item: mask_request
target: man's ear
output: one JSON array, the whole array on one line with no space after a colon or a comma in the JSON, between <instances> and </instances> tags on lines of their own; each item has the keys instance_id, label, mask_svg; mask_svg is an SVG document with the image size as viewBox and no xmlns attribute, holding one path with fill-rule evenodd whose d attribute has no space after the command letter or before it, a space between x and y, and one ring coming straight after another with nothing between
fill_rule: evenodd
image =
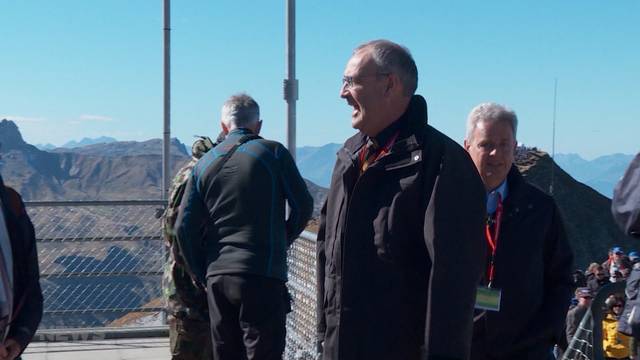
<instances>
[{"instance_id":1,"label":"man's ear","mask_svg":"<svg viewBox=\"0 0 640 360\"><path fill-rule=\"evenodd\" d=\"M225 123L223 122L221 122L221 126L222 132L226 135L228 134L229 130Z\"/></svg>"},{"instance_id":2,"label":"man's ear","mask_svg":"<svg viewBox=\"0 0 640 360\"><path fill-rule=\"evenodd\" d=\"M395 91L401 90L401 85L399 79L396 74L392 73L386 76L385 93L387 95L392 94L394 90Z\"/></svg>"},{"instance_id":3,"label":"man's ear","mask_svg":"<svg viewBox=\"0 0 640 360\"><path fill-rule=\"evenodd\" d=\"M469 152L470 145L470 141L469 143L468 139L464 139L464 141L463 146L466 151Z\"/></svg>"},{"instance_id":4,"label":"man's ear","mask_svg":"<svg viewBox=\"0 0 640 360\"><path fill-rule=\"evenodd\" d=\"M258 120L258 122L255 128L254 134L259 135L261 130L262 124L262 120Z\"/></svg>"}]
</instances>

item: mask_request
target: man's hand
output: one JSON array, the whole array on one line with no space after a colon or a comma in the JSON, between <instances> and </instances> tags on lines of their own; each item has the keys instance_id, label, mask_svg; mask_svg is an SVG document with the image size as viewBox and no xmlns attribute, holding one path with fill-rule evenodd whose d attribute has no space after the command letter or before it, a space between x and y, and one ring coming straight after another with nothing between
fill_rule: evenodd
<instances>
[{"instance_id":1,"label":"man's hand","mask_svg":"<svg viewBox=\"0 0 640 360\"><path fill-rule=\"evenodd\" d=\"M13 339L7 339L3 345L0 345L0 360L13 360L17 358L20 353L22 349L21 345Z\"/></svg>"}]
</instances>

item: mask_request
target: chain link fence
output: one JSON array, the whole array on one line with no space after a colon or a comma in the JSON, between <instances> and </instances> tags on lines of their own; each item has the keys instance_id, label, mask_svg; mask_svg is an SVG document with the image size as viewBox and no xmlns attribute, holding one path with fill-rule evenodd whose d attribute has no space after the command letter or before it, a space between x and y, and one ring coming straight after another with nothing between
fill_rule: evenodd
<instances>
[{"instance_id":1,"label":"chain link fence","mask_svg":"<svg viewBox=\"0 0 640 360\"><path fill-rule=\"evenodd\" d=\"M316 347L316 234L305 231L294 243L289 251L288 260L288 287L293 299L292 310L287 319L287 345L285 351L285 359L292 360L310 360L315 359Z\"/></svg>"},{"instance_id":2,"label":"chain link fence","mask_svg":"<svg viewBox=\"0 0 640 360\"><path fill-rule=\"evenodd\" d=\"M568 346L567 350L563 355L562 360L590 360L594 359L593 338L593 318L591 309L588 309L580 323L574 336Z\"/></svg>"},{"instance_id":3,"label":"chain link fence","mask_svg":"<svg viewBox=\"0 0 640 360\"><path fill-rule=\"evenodd\" d=\"M164 206L164 201L102 201L98 202L27 202L27 209L36 230L44 304L44 315L40 328L41 332L71 331L81 329L124 327L139 329L164 325L164 300L162 296L162 277L165 255L162 237L161 223L157 216ZM292 310L287 319L287 346L285 352L285 360L309 360L315 358L315 280L315 234L305 231L289 251L289 279L288 286L293 299Z\"/></svg>"},{"instance_id":4,"label":"chain link fence","mask_svg":"<svg viewBox=\"0 0 640 360\"><path fill-rule=\"evenodd\" d=\"M156 215L158 209L162 209L164 201L113 201L109 202L30 202L26 204L30 216L36 230L42 289L44 297L44 313L40 329L82 328L119 326L162 325L163 302L161 298L161 279L164 254L160 222Z\"/></svg>"}]
</instances>

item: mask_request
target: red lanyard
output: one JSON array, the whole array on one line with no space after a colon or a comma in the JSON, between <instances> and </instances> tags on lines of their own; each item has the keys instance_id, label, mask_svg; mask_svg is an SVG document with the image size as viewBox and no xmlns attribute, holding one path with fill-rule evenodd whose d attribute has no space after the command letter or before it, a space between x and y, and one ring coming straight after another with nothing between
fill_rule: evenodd
<instances>
[{"instance_id":1,"label":"red lanyard","mask_svg":"<svg viewBox=\"0 0 640 360\"><path fill-rule=\"evenodd\" d=\"M399 134L398 130L389 140L386 145L378 150L376 154L368 159L367 164L373 163L388 153L390 149L393 145ZM367 150L367 146L364 146L360 152L359 156L359 160L361 165L364 163Z\"/></svg>"},{"instance_id":2,"label":"red lanyard","mask_svg":"<svg viewBox=\"0 0 640 360\"><path fill-rule=\"evenodd\" d=\"M489 223L487 223L485 229L485 233L488 245L491 251L491 255L489 267L488 272L488 287L491 288L492 283L494 279L495 271L495 258L500 232L501 223L503 212L503 208L501 195L498 193L498 201L497 208L495 214L495 222L493 234L492 235Z\"/></svg>"}]
</instances>

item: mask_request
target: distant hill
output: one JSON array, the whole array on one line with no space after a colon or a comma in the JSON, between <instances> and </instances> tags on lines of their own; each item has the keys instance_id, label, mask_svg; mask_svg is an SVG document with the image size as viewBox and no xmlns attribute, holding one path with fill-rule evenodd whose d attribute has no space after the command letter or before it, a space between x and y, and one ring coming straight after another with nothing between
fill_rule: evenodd
<instances>
[{"instance_id":1,"label":"distant hill","mask_svg":"<svg viewBox=\"0 0 640 360\"><path fill-rule=\"evenodd\" d=\"M159 199L161 195L162 167L162 142L159 138L141 142L131 141L99 143L69 148L56 148L50 152L41 150L25 142L16 125L12 121L2 120L0 124L0 142L4 145L0 148L5 164L1 172L5 182L19 191L26 200L110 200ZM170 147L172 175L190 159L190 149L174 138ZM314 214L318 214L327 190L308 180L307 185L315 200Z\"/></svg>"},{"instance_id":2,"label":"distant hill","mask_svg":"<svg viewBox=\"0 0 640 360\"><path fill-rule=\"evenodd\" d=\"M615 224L610 212L611 200L588 186L577 181L561 168L554 163L547 153L539 151L521 151L517 159L517 166L527 181L535 185L548 194L551 176L551 166L555 167L553 196L564 218L567 233L575 254L575 264L578 268L585 269L588 264L594 261L601 262L606 259L608 249L615 245L621 246L627 251L640 248L640 243L624 235Z\"/></svg>"},{"instance_id":3,"label":"distant hill","mask_svg":"<svg viewBox=\"0 0 640 360\"><path fill-rule=\"evenodd\" d=\"M319 147L315 147L307 146L296 149L296 161L303 177L309 179L319 185L327 188L330 185L331 177L336 158L336 154L342 145L334 143L330 143Z\"/></svg>"},{"instance_id":4,"label":"distant hill","mask_svg":"<svg viewBox=\"0 0 640 360\"><path fill-rule=\"evenodd\" d=\"M613 189L618 181L622 176L626 168L635 155L623 154L618 153L599 157L592 160L585 160L577 154L556 154L555 159L556 163L573 177L577 180L584 183L608 198L612 198Z\"/></svg>"},{"instance_id":5,"label":"distant hill","mask_svg":"<svg viewBox=\"0 0 640 360\"><path fill-rule=\"evenodd\" d=\"M48 151L53 150L58 148L62 148L71 149L90 145L110 143L118 141L115 138L103 136L96 138L89 138L85 137L79 141L71 140L60 146L57 146L50 143L44 144L35 144L35 147L41 150Z\"/></svg>"},{"instance_id":6,"label":"distant hill","mask_svg":"<svg viewBox=\"0 0 640 360\"><path fill-rule=\"evenodd\" d=\"M89 138L85 137L79 141L72 140L59 147L66 148L73 148L97 144L117 142L115 138L103 136L96 138Z\"/></svg>"},{"instance_id":7,"label":"distant hill","mask_svg":"<svg viewBox=\"0 0 640 360\"><path fill-rule=\"evenodd\" d=\"M56 146L50 143L45 143L47 144L35 144L34 146L40 150L42 150L47 151L52 150L56 148Z\"/></svg>"},{"instance_id":8,"label":"distant hill","mask_svg":"<svg viewBox=\"0 0 640 360\"><path fill-rule=\"evenodd\" d=\"M61 150L54 152L42 151L24 141L16 125L12 121L2 120L0 124L0 141L3 145L1 149L4 162L2 176L7 184L17 189L23 196L25 200L114 200L137 199L159 199L161 195L162 161L160 153L144 152L139 148L154 149L153 140L143 143L142 147L135 143L119 143L122 157L109 156L109 153L91 152L92 147L107 146L111 144L86 146L90 150L83 148ZM171 155L172 173L176 172L188 158L181 144L174 140L174 148ZM131 148L131 155L128 154L127 148Z\"/></svg>"},{"instance_id":9,"label":"distant hill","mask_svg":"<svg viewBox=\"0 0 640 360\"><path fill-rule=\"evenodd\" d=\"M55 153L71 153L98 156L111 157L137 156L150 155L162 155L162 139L152 139L142 142L132 141L128 141L104 143L86 145L72 148L56 148L51 151ZM170 154L188 158L191 152L188 153L185 145L180 142L176 137L171 139Z\"/></svg>"}]
</instances>

